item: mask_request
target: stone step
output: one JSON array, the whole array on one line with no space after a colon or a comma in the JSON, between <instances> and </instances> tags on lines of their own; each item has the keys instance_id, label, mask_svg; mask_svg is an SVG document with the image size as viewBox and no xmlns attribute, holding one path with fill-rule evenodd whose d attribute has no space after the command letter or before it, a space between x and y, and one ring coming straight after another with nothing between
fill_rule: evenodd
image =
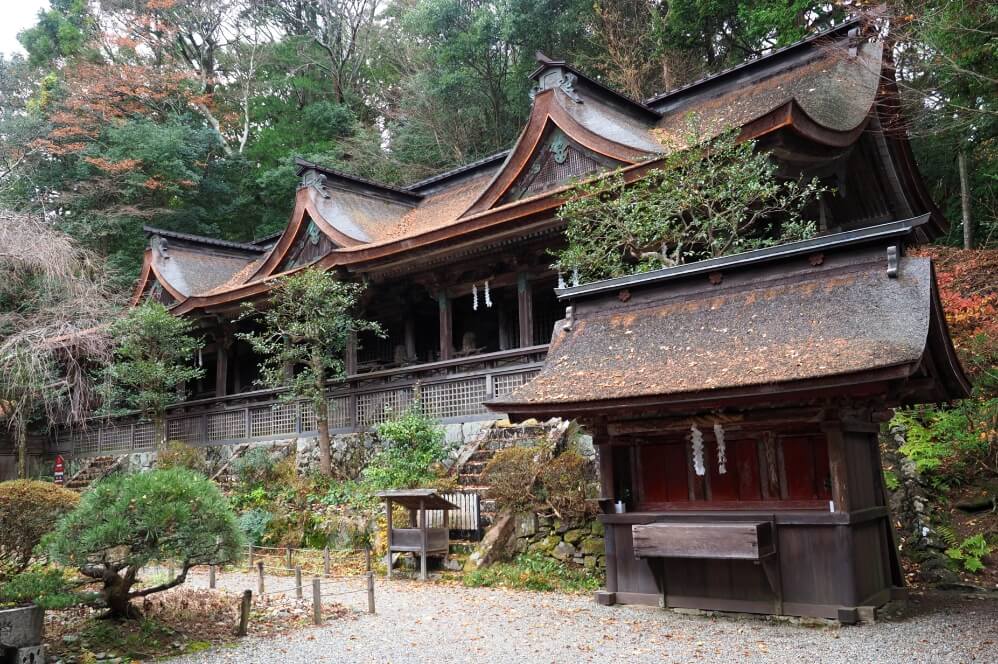
<instances>
[{"instance_id":1,"label":"stone step","mask_svg":"<svg viewBox=\"0 0 998 664\"><path fill-rule=\"evenodd\" d=\"M470 487L476 487L481 485L481 479L479 475L462 473L458 478L458 484L466 489Z\"/></svg>"}]
</instances>

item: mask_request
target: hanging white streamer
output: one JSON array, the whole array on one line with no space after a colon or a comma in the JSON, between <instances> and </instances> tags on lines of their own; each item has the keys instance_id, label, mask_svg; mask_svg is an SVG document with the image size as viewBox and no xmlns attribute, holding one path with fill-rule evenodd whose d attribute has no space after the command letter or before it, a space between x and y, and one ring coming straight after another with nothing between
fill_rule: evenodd
<instances>
[{"instance_id":1,"label":"hanging white streamer","mask_svg":"<svg viewBox=\"0 0 998 664\"><path fill-rule=\"evenodd\" d=\"M580 285L579 273L577 268L573 268L572 275L572 287L576 287Z\"/></svg>"},{"instance_id":2,"label":"hanging white streamer","mask_svg":"<svg viewBox=\"0 0 998 664\"><path fill-rule=\"evenodd\" d=\"M487 279L484 286L484 294L485 304L487 308L491 308L493 304L490 295L490 289L489 282Z\"/></svg>"},{"instance_id":3,"label":"hanging white streamer","mask_svg":"<svg viewBox=\"0 0 998 664\"><path fill-rule=\"evenodd\" d=\"M726 474L726 458L725 433L723 427L720 422L715 422L713 428L717 444L718 470L719 474Z\"/></svg>"},{"instance_id":4,"label":"hanging white streamer","mask_svg":"<svg viewBox=\"0 0 998 664\"><path fill-rule=\"evenodd\" d=\"M473 310L478 311L478 297L477 284L473 284Z\"/></svg>"},{"instance_id":5,"label":"hanging white streamer","mask_svg":"<svg viewBox=\"0 0 998 664\"><path fill-rule=\"evenodd\" d=\"M564 279L563 273L559 270L558 273L558 289L565 289L566 287L566 283Z\"/></svg>"},{"instance_id":6,"label":"hanging white streamer","mask_svg":"<svg viewBox=\"0 0 998 664\"><path fill-rule=\"evenodd\" d=\"M694 470L697 476L702 476L705 474L703 434L694 423L691 427L691 436Z\"/></svg>"}]
</instances>

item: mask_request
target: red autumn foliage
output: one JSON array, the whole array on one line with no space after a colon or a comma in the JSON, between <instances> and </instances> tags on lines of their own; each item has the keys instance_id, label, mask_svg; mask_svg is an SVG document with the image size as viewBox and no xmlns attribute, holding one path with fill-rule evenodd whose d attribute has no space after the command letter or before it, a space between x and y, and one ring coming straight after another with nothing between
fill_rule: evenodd
<instances>
[{"instance_id":1,"label":"red autumn foliage","mask_svg":"<svg viewBox=\"0 0 998 664\"><path fill-rule=\"evenodd\" d=\"M966 370L972 379L977 379L982 372L992 371L998 363L998 250L992 249L967 250L934 245L916 249L913 254L931 257L934 263L941 301L954 345Z\"/></svg>"}]
</instances>

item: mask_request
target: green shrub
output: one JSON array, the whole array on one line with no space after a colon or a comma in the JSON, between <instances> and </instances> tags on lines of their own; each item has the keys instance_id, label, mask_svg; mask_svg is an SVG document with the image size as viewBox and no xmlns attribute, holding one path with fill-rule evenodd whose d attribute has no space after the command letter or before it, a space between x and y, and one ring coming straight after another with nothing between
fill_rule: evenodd
<instances>
[{"instance_id":1,"label":"green shrub","mask_svg":"<svg viewBox=\"0 0 998 664\"><path fill-rule=\"evenodd\" d=\"M239 525L241 530L249 543L253 545L259 545L262 543L264 534L273 517L271 513L262 509L256 508L243 513L239 517Z\"/></svg>"},{"instance_id":2,"label":"green shrub","mask_svg":"<svg viewBox=\"0 0 998 664\"><path fill-rule=\"evenodd\" d=\"M250 486L264 484L274 479L277 462L273 459L269 450L262 447L253 447L233 462L233 470L240 482L245 485Z\"/></svg>"},{"instance_id":3,"label":"green shrub","mask_svg":"<svg viewBox=\"0 0 998 664\"><path fill-rule=\"evenodd\" d=\"M0 606L7 604L19 605L31 603L46 609L64 609L92 600L93 596L74 592L63 570L51 567L33 571L23 572L13 577L8 581L0 585Z\"/></svg>"},{"instance_id":4,"label":"green shrub","mask_svg":"<svg viewBox=\"0 0 998 664\"><path fill-rule=\"evenodd\" d=\"M987 542L982 534L979 533L965 539L957 546L948 548L945 553L951 560L962 563L963 568L969 572L975 573L985 568L982 559L991 553L993 549Z\"/></svg>"},{"instance_id":5,"label":"green shrub","mask_svg":"<svg viewBox=\"0 0 998 664\"><path fill-rule=\"evenodd\" d=\"M516 513L540 511L552 511L560 518L576 520L591 516L596 509L597 484L593 465L575 450L569 449L552 457L552 450L546 446L505 448L496 453L485 468L484 477L489 486L489 497L495 500L500 510Z\"/></svg>"},{"instance_id":6,"label":"green shrub","mask_svg":"<svg viewBox=\"0 0 998 664\"><path fill-rule=\"evenodd\" d=\"M362 473L363 481L372 491L400 488L417 488L434 482L442 473L441 463L446 457L446 449L444 445L444 431L433 420L424 414L417 401L403 414L378 426L377 431L378 437L387 444L385 448L375 455Z\"/></svg>"},{"instance_id":7,"label":"green shrub","mask_svg":"<svg viewBox=\"0 0 998 664\"><path fill-rule=\"evenodd\" d=\"M205 453L203 449L192 446L178 440L172 440L164 443L157 451L155 467L162 470L174 468L183 468L200 473L205 473L207 464Z\"/></svg>"},{"instance_id":8,"label":"green shrub","mask_svg":"<svg viewBox=\"0 0 998 664\"><path fill-rule=\"evenodd\" d=\"M59 518L76 507L79 501L79 494L47 482L23 480L0 483L0 581L22 572L28 567L35 549L45 534L54 528Z\"/></svg>"},{"instance_id":9,"label":"green shrub","mask_svg":"<svg viewBox=\"0 0 998 664\"><path fill-rule=\"evenodd\" d=\"M134 617L137 613L129 601L182 584L190 567L199 565L227 563L239 559L244 546L244 540L235 515L216 485L205 477L180 468L136 474L115 475L96 483L82 496L79 506L60 520L55 530L47 535L43 542L55 562L78 568L83 575L103 584L101 598L113 617ZM178 576L167 583L133 590L140 569L156 560L173 562L180 570Z\"/></svg>"},{"instance_id":10,"label":"green shrub","mask_svg":"<svg viewBox=\"0 0 998 664\"><path fill-rule=\"evenodd\" d=\"M463 584L470 587L502 587L540 591L557 591L578 592L598 589L602 582L596 571L571 567L552 558L538 553L520 554L513 562L498 563L472 571L464 575Z\"/></svg>"}]
</instances>

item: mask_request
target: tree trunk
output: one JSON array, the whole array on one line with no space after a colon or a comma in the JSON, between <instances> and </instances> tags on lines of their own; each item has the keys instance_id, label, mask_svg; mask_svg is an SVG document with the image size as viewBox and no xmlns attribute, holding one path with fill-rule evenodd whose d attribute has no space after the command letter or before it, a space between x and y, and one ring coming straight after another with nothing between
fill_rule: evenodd
<instances>
[{"instance_id":1,"label":"tree trunk","mask_svg":"<svg viewBox=\"0 0 998 664\"><path fill-rule=\"evenodd\" d=\"M971 215L971 193L970 193L966 151L962 148L958 154L958 162L960 185L963 234L963 245L965 249L972 249L974 244L972 218Z\"/></svg>"},{"instance_id":2,"label":"tree trunk","mask_svg":"<svg viewBox=\"0 0 998 664\"><path fill-rule=\"evenodd\" d=\"M102 593L104 601L108 609L107 618L119 620L124 619L132 619L140 617L140 613L138 609L131 605L129 595L134 578L133 574L126 572L125 578L116 573L104 578L104 585Z\"/></svg>"},{"instance_id":3,"label":"tree trunk","mask_svg":"<svg viewBox=\"0 0 998 664\"><path fill-rule=\"evenodd\" d=\"M16 415L15 432L17 451L17 475L18 479L27 479L27 426L22 414Z\"/></svg>"},{"instance_id":4,"label":"tree trunk","mask_svg":"<svg viewBox=\"0 0 998 664\"><path fill-rule=\"evenodd\" d=\"M320 473L328 478L332 475L329 426L328 417L328 402L325 397L325 368L320 349L313 350L312 365L316 383L315 387L319 396L315 401L315 405L318 434L318 441L320 456Z\"/></svg>"}]
</instances>

